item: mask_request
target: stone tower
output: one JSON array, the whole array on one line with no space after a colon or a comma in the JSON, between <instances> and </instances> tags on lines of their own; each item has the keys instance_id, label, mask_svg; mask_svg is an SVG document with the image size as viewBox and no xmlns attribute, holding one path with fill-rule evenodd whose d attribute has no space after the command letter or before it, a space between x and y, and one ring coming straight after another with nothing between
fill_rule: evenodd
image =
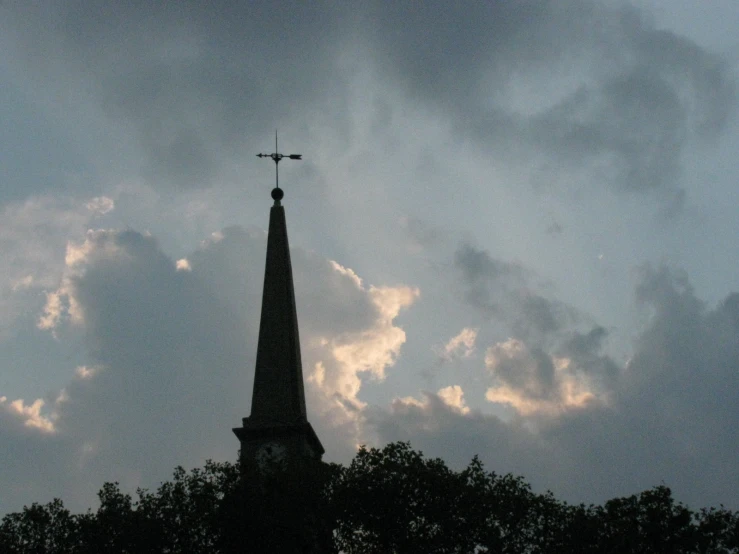
<instances>
[{"instance_id":1,"label":"stone tower","mask_svg":"<svg viewBox=\"0 0 739 554\"><path fill-rule=\"evenodd\" d=\"M307 418L305 400L295 296L284 208L281 204L283 189L276 188L271 192L274 203L270 212L264 284L255 373L250 417L243 418L243 426L233 429L241 444L242 463L255 462L262 467L267 460L287 460L294 462L321 459L324 449Z\"/></svg>"}]
</instances>

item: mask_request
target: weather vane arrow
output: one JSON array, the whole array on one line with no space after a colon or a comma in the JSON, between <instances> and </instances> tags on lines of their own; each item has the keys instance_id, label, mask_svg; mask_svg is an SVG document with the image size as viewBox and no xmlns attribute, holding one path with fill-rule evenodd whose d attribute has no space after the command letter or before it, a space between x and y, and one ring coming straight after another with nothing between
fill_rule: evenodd
<instances>
[{"instance_id":1,"label":"weather vane arrow","mask_svg":"<svg viewBox=\"0 0 739 554\"><path fill-rule=\"evenodd\" d=\"M286 155L278 152L277 131L275 133L275 152L268 154L260 153L255 156L262 158L271 158L275 162L276 172L276 189L279 189L279 185L278 164L282 159L287 158L293 160L302 160L302 154L292 154Z\"/></svg>"}]
</instances>

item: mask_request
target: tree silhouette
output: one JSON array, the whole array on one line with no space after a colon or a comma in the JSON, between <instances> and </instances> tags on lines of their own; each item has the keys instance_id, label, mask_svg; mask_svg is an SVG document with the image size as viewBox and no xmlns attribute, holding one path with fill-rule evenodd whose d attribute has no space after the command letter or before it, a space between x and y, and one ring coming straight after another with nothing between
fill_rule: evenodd
<instances>
[{"instance_id":1,"label":"tree silhouette","mask_svg":"<svg viewBox=\"0 0 739 554\"><path fill-rule=\"evenodd\" d=\"M188 473L178 466L171 480L163 483L154 491L138 489L135 500L120 490L118 483L106 483L99 493L99 508L82 514L71 514L58 498L45 505L34 504L4 517L0 525L0 552L27 554L67 553L344 552L348 554L422 553L426 554L499 553L687 553L720 554L739 553L739 513L720 507L694 511L674 500L669 488L661 485L637 495L613 499L600 506L570 505L557 499L550 493L536 495L522 477L488 472L476 457L461 472L450 469L441 459L428 459L405 443L392 443L381 449L360 449L348 467L319 463L304 465L276 462L268 467L240 467L236 464L210 462Z\"/></svg>"}]
</instances>

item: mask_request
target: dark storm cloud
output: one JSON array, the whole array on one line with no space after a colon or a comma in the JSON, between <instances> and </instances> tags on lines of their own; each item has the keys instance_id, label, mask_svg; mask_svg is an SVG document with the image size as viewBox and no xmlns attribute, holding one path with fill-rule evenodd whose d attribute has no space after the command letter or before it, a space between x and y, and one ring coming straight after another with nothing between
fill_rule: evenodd
<instances>
[{"instance_id":1,"label":"dark storm cloud","mask_svg":"<svg viewBox=\"0 0 739 554\"><path fill-rule=\"evenodd\" d=\"M50 494L59 495L78 509L91 504L95 491L107 480L119 480L127 489L165 479L176 465L197 466L209 458L235 460L239 444L230 430L249 414L267 235L232 226L215 235L179 265L164 254L154 238L132 231L90 231L82 244L73 243L67 253L68 272L57 294L65 296L60 303L77 316L50 318L52 330L60 331L70 325L80 325L84 333L85 363L58 396L37 407L0 396L0 461L4 461L0 484L6 492L0 502L0 512L20 508L23 502L51 500ZM362 336L382 314L367 290L357 286L356 276L335 269L331 262L314 254L294 248L292 260L301 328L305 380L312 375L317 340L350 334ZM306 390L314 424L329 451L346 453L354 445L346 430L338 430L332 422L321 418L325 406L316 405L317 399L327 401L308 384ZM23 483L34 482L33 490L20 486L11 490L9 483ZM54 487L42 486L53 479Z\"/></svg>"},{"instance_id":2,"label":"dark storm cloud","mask_svg":"<svg viewBox=\"0 0 739 554\"><path fill-rule=\"evenodd\" d=\"M75 305L85 335L86 365L71 379L56 402L48 402L41 414L53 428L53 432L26 432L19 438L0 424L1 442L15 445L12 464L5 464L2 479L4 491L9 482L56 483L45 490L18 491L3 496L0 511L20 508L23 502L51 500L51 495L61 496L77 510L90 504L97 489L107 480L121 481L124 486L151 485L168 476L175 465L197 466L209 457L224 457L223 447L230 432L229 422L236 425L248 409L253 345L244 338L254 336L256 332L232 305L214 294L206 272L176 270L175 263L164 255L154 239L136 232L90 231L85 242L73 250L73 273L61 284L69 305ZM251 294L242 295L258 306L259 279L253 281ZM229 260L215 254L208 261L227 270ZM26 456L33 458L33 464L17 464ZM244 290L244 283L239 283L233 288ZM55 325L65 325L63 317Z\"/></svg>"},{"instance_id":3,"label":"dark storm cloud","mask_svg":"<svg viewBox=\"0 0 739 554\"><path fill-rule=\"evenodd\" d=\"M461 243L454 255L454 265L458 278L457 285L461 287L461 294L466 303L487 316L506 322L517 338L544 340L555 335L565 327L572 326L580 317L575 309L554 299L545 297L537 293L533 284L532 272L518 264L504 261L492 257L488 251L478 249L468 243Z\"/></svg>"},{"instance_id":4,"label":"dark storm cloud","mask_svg":"<svg viewBox=\"0 0 739 554\"><path fill-rule=\"evenodd\" d=\"M603 353L608 334L606 329L597 325L584 333L574 332L555 349L558 356L569 358L575 367L589 376L595 378L601 390L611 390L620 373L620 369L613 359Z\"/></svg>"},{"instance_id":5,"label":"dark storm cloud","mask_svg":"<svg viewBox=\"0 0 739 554\"><path fill-rule=\"evenodd\" d=\"M365 32L378 54L376 63L415 100L427 102L452 121L459 134L481 138L481 148L502 163L511 157L534 170L534 181L547 185L591 165L598 173L589 175L590 185L608 184L628 191L679 187L680 155L694 139L714 136L724 125L735 103L734 83L726 63L684 37L656 28L634 7L581 0L556 1L488 2L460 7L446 2L427 2L422 5L375 3ZM529 116L514 105L521 91L530 97L524 108ZM540 157L530 158L536 150Z\"/></svg>"},{"instance_id":6,"label":"dark storm cloud","mask_svg":"<svg viewBox=\"0 0 739 554\"><path fill-rule=\"evenodd\" d=\"M413 246L420 249L430 249L440 246L443 242L448 232L426 220L415 217L405 217L400 222L402 228Z\"/></svg>"},{"instance_id":7,"label":"dark storm cloud","mask_svg":"<svg viewBox=\"0 0 739 554\"><path fill-rule=\"evenodd\" d=\"M545 298L536 294L529 294L524 297L521 308L522 320L526 326L531 326L540 333L547 334L556 332L567 319L569 314L572 310L560 303L554 300Z\"/></svg>"},{"instance_id":8,"label":"dark storm cloud","mask_svg":"<svg viewBox=\"0 0 739 554\"><path fill-rule=\"evenodd\" d=\"M19 44L23 61L47 78L61 74L66 83L48 83L52 88L70 86L92 94L112 121L120 120L133 128L146 159L144 170L157 182L168 181L182 187L207 186L220 164L241 149L249 137L267 137L278 124L288 118L295 120L311 109L340 109L344 85L334 66L341 47L339 18L346 10L337 5L295 4L281 8L270 2L222 2L217 5L195 1L151 4L107 2L90 3L70 1L46 5L17 5L5 8L8 26Z\"/></svg>"},{"instance_id":9,"label":"dark storm cloud","mask_svg":"<svg viewBox=\"0 0 739 554\"><path fill-rule=\"evenodd\" d=\"M70 401L60 405L59 431L91 444L96 455L89 459L96 475L122 474L133 468L144 473L166 475L173 462L164 452L178 452L188 463L218 451L218 436L212 432L216 421L238 423L237 408L247 403L247 379L250 345L245 345L243 338L249 330L240 313L214 295L195 272L175 271L175 267L151 238L130 232L99 232L89 237L85 272L72 280L71 295L79 304L84 322L90 364L97 372L89 378L75 380L66 388Z\"/></svg>"},{"instance_id":10,"label":"dark storm cloud","mask_svg":"<svg viewBox=\"0 0 739 554\"><path fill-rule=\"evenodd\" d=\"M498 381L514 389L522 391L528 397L534 399L550 399L556 394L557 390L555 379L555 370L553 362L550 356L540 348L535 347L530 350L528 359L523 362L519 357L502 358L495 366L495 376Z\"/></svg>"},{"instance_id":11,"label":"dark storm cloud","mask_svg":"<svg viewBox=\"0 0 739 554\"><path fill-rule=\"evenodd\" d=\"M556 348L557 355L569 357L574 373L592 377L605 394L597 401L571 407L558 413L530 413L505 422L496 417L475 412L462 414L435 397L420 403L396 401L389 410L374 411L371 422L379 430L381 440L409 440L432 456L439 455L462 462L477 453L495 470L522 473L537 486L548 488L572 501L599 502L611 497L637 492L664 482L675 490L677 497L695 507L722 502L735 509L739 504L736 486L736 446L739 442L739 296L734 292L711 310L696 296L684 273L670 269L645 267L636 294L641 304L652 312L651 320L636 340L634 355L623 369L601 352L608 333L598 326L583 334L574 334ZM551 372L534 371L519 364L527 358L512 355L510 372L503 368L509 384L531 392L532 383L525 379L537 376L536 386L548 383ZM472 442L469 429L479 429L473 433L481 442ZM541 397L548 389L533 389Z\"/></svg>"},{"instance_id":12,"label":"dark storm cloud","mask_svg":"<svg viewBox=\"0 0 739 554\"><path fill-rule=\"evenodd\" d=\"M66 476L74 461L73 445L66 439L46 434L36 428L28 426L13 413L4 409L0 409L0 433L2 449L0 447L0 465L3 469L2 486L3 493L0 502L0 513L4 514L8 510L21 508L17 503L31 498L50 500L54 497L78 496L80 481L69 487L69 480L56 478L61 473ZM93 491L85 491L88 495Z\"/></svg>"},{"instance_id":13,"label":"dark storm cloud","mask_svg":"<svg viewBox=\"0 0 739 554\"><path fill-rule=\"evenodd\" d=\"M234 403L233 394L225 393L216 404L207 401L211 387L235 391L235 386L222 387L226 365L232 365L230 380L236 380L242 354L237 347L244 341L226 340L227 335L244 329L244 325L189 273L177 273L173 263L162 254L154 240L134 232L101 232L90 233L80 254L84 254L85 273L72 277L65 291L75 300L83 318L88 352L86 369L65 386L64 400L44 411L55 427L55 434L27 433L12 454L17 460L26 455L39 458L25 467L4 466L3 482L44 482L53 479L56 485L48 490L4 496L1 510L18 509L28 500L48 501L54 493L79 509L90 502L95 490L106 480L120 480L131 486L143 476L166 477L174 464L163 452L180 451L186 465L202 455L200 444L213 444L213 434L206 432L212 413L227 414ZM46 467L44 454L56 442L62 443L55 455L55 468Z\"/></svg>"},{"instance_id":14,"label":"dark storm cloud","mask_svg":"<svg viewBox=\"0 0 739 554\"><path fill-rule=\"evenodd\" d=\"M651 322L638 338L635 352L613 388L615 401L610 409L598 409L570 416L554 424L547 434L569 451L580 453L572 457L565 480L585 467L599 468L614 475L617 481L642 488L661 479L673 486L693 504L719 500L735 508L739 505L736 487L736 446L739 441L739 295L732 293L711 310L697 297L684 273L663 267L657 269L645 267L636 297L652 312ZM589 482L605 493L610 487L591 476ZM585 480L577 490L581 495L587 485ZM581 444L588 444L588 449L578 449Z\"/></svg>"},{"instance_id":15,"label":"dark storm cloud","mask_svg":"<svg viewBox=\"0 0 739 554\"><path fill-rule=\"evenodd\" d=\"M445 403L439 395L425 392L420 403L410 403L395 399L388 411L378 407L368 410L366 423L377 430L381 444L392 441L410 441L414 448L423 451L428 457L441 456L453 467L460 467L467 464L476 453L480 454L488 470L504 473L522 474L529 478L534 477L536 486L543 488L548 486L545 481L537 478L548 470L550 461L554 459L553 452L544 442L538 440L518 422L507 423L496 417L474 411L464 414Z\"/></svg>"},{"instance_id":16,"label":"dark storm cloud","mask_svg":"<svg viewBox=\"0 0 739 554\"><path fill-rule=\"evenodd\" d=\"M467 243L463 243L454 254L454 267L459 271L464 289L464 297L467 302L476 307L492 314L499 311L498 300L492 297L491 286L504 287L506 297L512 284L514 286L525 279L523 269L514 265L492 258L488 252L476 248Z\"/></svg>"},{"instance_id":17,"label":"dark storm cloud","mask_svg":"<svg viewBox=\"0 0 739 554\"><path fill-rule=\"evenodd\" d=\"M70 1L49 5L17 4L2 7L8 33L13 36L19 63L36 70L44 87L65 91L71 88L93 99L111 118L134 131L144 161L142 170L155 182L171 182L183 187L207 185L227 161L243 155L244 148L285 120L309 134L317 113L325 114L343 140L352 137L348 108L353 75L371 68L381 91L403 90L409 101L432 108L427 113L449 122L461 137L477 139L481 150L498 163L524 164L534 183L572 181L572 174L586 171L586 183L632 190L679 188L680 155L696 138L714 136L723 126L736 100L732 80L723 62L686 38L655 28L635 7L585 0L483 2L461 5L447 2L393 3L388 2L284 4L269 2L90 3ZM393 108L380 92L368 109L379 109L386 121Z\"/></svg>"},{"instance_id":18,"label":"dark storm cloud","mask_svg":"<svg viewBox=\"0 0 739 554\"><path fill-rule=\"evenodd\" d=\"M701 440L701 448L719 454L723 449L709 438L714 433L723 433L727 444L737 444L739 428L736 424L739 419L739 294L731 293L712 311L696 296L685 275L665 268L654 269L646 267L637 296L654 311L653 323L639 338L636 353L630 361L624 386L628 392L647 390L658 391L650 404L654 414L669 421L673 418L679 432L689 434L692 440ZM634 393L634 401L638 402L642 399Z\"/></svg>"}]
</instances>

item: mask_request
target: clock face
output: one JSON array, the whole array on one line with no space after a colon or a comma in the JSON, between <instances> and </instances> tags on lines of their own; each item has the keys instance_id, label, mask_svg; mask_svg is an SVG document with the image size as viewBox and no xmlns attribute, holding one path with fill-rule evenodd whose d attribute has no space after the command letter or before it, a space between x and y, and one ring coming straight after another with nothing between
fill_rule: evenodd
<instances>
[{"instance_id":1,"label":"clock face","mask_svg":"<svg viewBox=\"0 0 739 554\"><path fill-rule=\"evenodd\" d=\"M286 452L286 449L284 445L273 441L264 444L259 447L256 452L256 459L259 465L263 466L284 460Z\"/></svg>"}]
</instances>

